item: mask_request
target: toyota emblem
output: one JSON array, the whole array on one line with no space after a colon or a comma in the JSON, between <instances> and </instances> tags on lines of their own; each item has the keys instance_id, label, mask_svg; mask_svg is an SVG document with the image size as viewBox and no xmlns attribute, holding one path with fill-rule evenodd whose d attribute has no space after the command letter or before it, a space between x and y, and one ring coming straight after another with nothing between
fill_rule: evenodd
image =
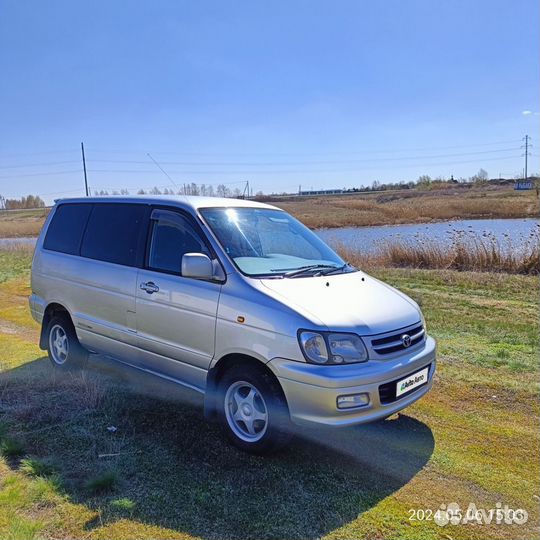
<instances>
[{"instance_id":1,"label":"toyota emblem","mask_svg":"<svg viewBox=\"0 0 540 540\"><path fill-rule=\"evenodd\" d=\"M401 336L403 347L407 348L410 347L411 343L411 337L407 334L405 334Z\"/></svg>"}]
</instances>

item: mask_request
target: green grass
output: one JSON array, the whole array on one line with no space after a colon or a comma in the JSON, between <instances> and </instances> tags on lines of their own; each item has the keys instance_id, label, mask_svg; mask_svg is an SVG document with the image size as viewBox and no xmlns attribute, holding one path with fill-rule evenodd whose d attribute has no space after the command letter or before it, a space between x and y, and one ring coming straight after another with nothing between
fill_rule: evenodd
<instances>
[{"instance_id":1,"label":"green grass","mask_svg":"<svg viewBox=\"0 0 540 540\"><path fill-rule=\"evenodd\" d=\"M28 276L30 271L30 265L33 254L25 251L16 251L0 250L0 283L1 283L14 278L24 276Z\"/></svg>"},{"instance_id":2,"label":"green grass","mask_svg":"<svg viewBox=\"0 0 540 540\"><path fill-rule=\"evenodd\" d=\"M91 478L86 482L85 487L90 493L97 494L101 494L106 492L113 491L118 482L118 476L116 472L110 470L101 473Z\"/></svg>"},{"instance_id":3,"label":"green grass","mask_svg":"<svg viewBox=\"0 0 540 540\"><path fill-rule=\"evenodd\" d=\"M55 471L54 467L45 461L33 458L25 458L21 460L20 469L21 471L30 476L39 477L50 477L54 475Z\"/></svg>"},{"instance_id":4,"label":"green grass","mask_svg":"<svg viewBox=\"0 0 540 540\"><path fill-rule=\"evenodd\" d=\"M8 438L4 438L0 443L0 452L4 457L9 458L16 458L22 456L25 452L23 444L19 441L14 439Z\"/></svg>"},{"instance_id":5,"label":"green grass","mask_svg":"<svg viewBox=\"0 0 540 540\"><path fill-rule=\"evenodd\" d=\"M439 361L434 390L416 404L381 424L336 431L303 429L287 451L266 459L240 453L226 443L219 428L203 421L200 398L142 375L128 374L97 358L91 361L91 374L57 374L36 344L37 331L30 321L26 306L28 269L11 253L5 258L0 273L9 274L0 291L0 439L19 442L27 457L0 457L0 538L291 538L427 538L530 538L537 535L539 478L538 389L538 281L530 276L426 270L378 269L376 275L411 295L422 305L430 333L438 339ZM530 512L526 525L438 526L432 521L410 522L409 508L436 509L451 502L492 509L497 502ZM116 432L106 430L111 424L118 428Z\"/></svg>"}]
</instances>

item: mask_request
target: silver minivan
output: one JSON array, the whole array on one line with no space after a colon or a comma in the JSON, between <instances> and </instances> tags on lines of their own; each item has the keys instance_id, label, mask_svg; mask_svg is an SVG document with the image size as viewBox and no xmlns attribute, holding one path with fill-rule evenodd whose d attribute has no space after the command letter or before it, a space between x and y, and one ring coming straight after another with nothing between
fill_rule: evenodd
<instances>
[{"instance_id":1,"label":"silver minivan","mask_svg":"<svg viewBox=\"0 0 540 540\"><path fill-rule=\"evenodd\" d=\"M427 335L425 322L417 304L407 296L345 262L315 234L284 211L270 205L244 200L198 197L141 197L84 198L59 200L53 208L38 239L32 266L30 306L33 317L41 324L40 346L47 350L52 364L60 370L83 366L96 353L204 394L205 417L218 420L233 443L244 450L262 454L285 445L297 424L348 426L384 419L425 395L432 385L435 368L435 341Z\"/></svg>"}]
</instances>

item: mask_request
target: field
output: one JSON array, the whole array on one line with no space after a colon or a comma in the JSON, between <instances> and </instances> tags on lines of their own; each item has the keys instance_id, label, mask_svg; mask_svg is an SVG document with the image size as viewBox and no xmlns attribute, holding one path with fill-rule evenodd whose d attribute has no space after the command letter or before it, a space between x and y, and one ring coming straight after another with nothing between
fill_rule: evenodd
<instances>
[{"instance_id":1,"label":"field","mask_svg":"<svg viewBox=\"0 0 540 540\"><path fill-rule=\"evenodd\" d=\"M45 209L23 210L15 210L7 212L6 211L0 212L0 238L15 238L37 236L39 233L46 217L50 209L44 208Z\"/></svg>"},{"instance_id":2,"label":"field","mask_svg":"<svg viewBox=\"0 0 540 540\"><path fill-rule=\"evenodd\" d=\"M505 187L479 187L462 186L430 191L414 190L377 192L352 195L285 199L266 197L264 200L289 212L311 228L379 225L429 222L438 220L537 217L540 209L538 198L534 191L519 192ZM0 212L0 238L32 236L37 236L49 209L4 212Z\"/></svg>"},{"instance_id":3,"label":"field","mask_svg":"<svg viewBox=\"0 0 540 540\"><path fill-rule=\"evenodd\" d=\"M287 211L311 228L404 224L456 219L477 219L537 217L539 212L538 198L534 191L517 192L512 189L460 187L446 190L426 191L415 190L396 192L384 192L354 195L275 200L269 202Z\"/></svg>"},{"instance_id":4,"label":"field","mask_svg":"<svg viewBox=\"0 0 540 540\"><path fill-rule=\"evenodd\" d=\"M405 291L422 305L430 332L438 339L439 363L434 389L422 401L380 424L335 431L303 429L288 451L266 459L242 454L225 444L217 427L203 422L200 398L132 373L120 372L100 358L92 360L90 371L65 376L55 373L37 344L38 329L29 316L27 305L30 254L23 250L0 251L0 437L0 539L58 538L240 538L409 538L413 539L530 538L538 536L539 509L538 280L531 276L430 270L373 268L372 273ZM526 524L438 525L432 520L410 521L411 509L435 510L454 502L465 510L471 502L487 511L499 503L528 511Z\"/></svg>"}]
</instances>

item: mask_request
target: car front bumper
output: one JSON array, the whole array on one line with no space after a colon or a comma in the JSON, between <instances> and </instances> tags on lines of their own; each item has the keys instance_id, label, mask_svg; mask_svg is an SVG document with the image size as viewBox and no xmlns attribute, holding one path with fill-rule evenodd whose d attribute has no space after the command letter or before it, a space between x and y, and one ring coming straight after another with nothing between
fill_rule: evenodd
<instances>
[{"instance_id":1,"label":"car front bumper","mask_svg":"<svg viewBox=\"0 0 540 540\"><path fill-rule=\"evenodd\" d=\"M371 422L384 418L408 406L428 392L433 384L433 377L436 366L436 345L434 340L428 336L422 347L393 359L383 360L371 360L365 363L345 365L322 366L279 358L272 359L268 364L280 382L287 400L291 421L300 424L321 424L339 427ZM389 402L382 402L379 387L385 384L402 379L426 367L429 365L428 382ZM360 407L349 409L337 409L337 396L356 394L369 394L369 403Z\"/></svg>"}]
</instances>

